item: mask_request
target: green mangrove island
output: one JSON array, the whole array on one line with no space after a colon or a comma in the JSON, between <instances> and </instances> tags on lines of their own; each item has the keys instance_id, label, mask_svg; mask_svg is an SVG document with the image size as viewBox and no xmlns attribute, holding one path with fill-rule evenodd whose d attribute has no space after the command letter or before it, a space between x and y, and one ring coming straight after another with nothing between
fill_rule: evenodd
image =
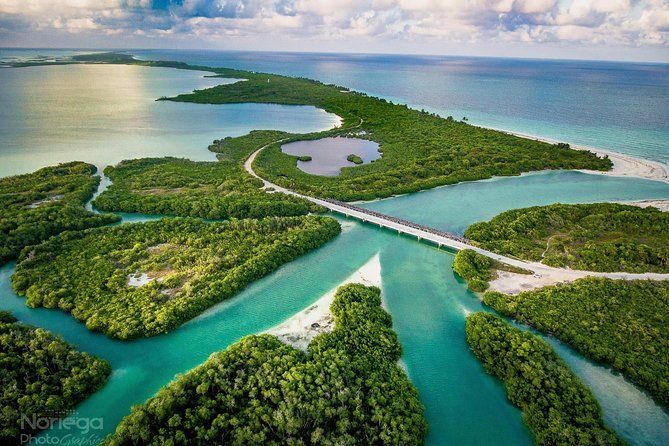
<instances>
[{"instance_id":1,"label":"green mangrove island","mask_svg":"<svg viewBox=\"0 0 669 446\"><path fill-rule=\"evenodd\" d=\"M27 444L27 439L44 427L44 419L54 420L63 417L79 403L102 386L106 381L111 372L111 367L107 362L87 354L76 351L70 345L46 330L21 324L8 312L0 311L0 408L0 443L5 445L14 444Z\"/></svg>"},{"instance_id":2,"label":"green mangrove island","mask_svg":"<svg viewBox=\"0 0 669 446\"><path fill-rule=\"evenodd\" d=\"M100 178L95 176L96 170L95 166L81 162L71 162L50 167L46 167L29 174L0 178L0 255L0 265L16 258L24 247L37 244L65 230L78 230L100 226L120 221L120 216L108 214L96 214L85 210L85 204L92 196L98 186Z\"/></svg>"},{"instance_id":3,"label":"green mangrove island","mask_svg":"<svg viewBox=\"0 0 669 446\"><path fill-rule=\"evenodd\" d=\"M669 213L651 207L647 208L611 203L565 205L557 204L511 210L501 213L488 222L475 223L465 230L465 236L480 247L502 254L532 261L538 261L551 266L584 270L609 272L622 271L635 273L652 272L668 273L669 266Z\"/></svg>"},{"instance_id":4,"label":"green mangrove island","mask_svg":"<svg viewBox=\"0 0 669 446\"><path fill-rule=\"evenodd\" d=\"M363 159L359 156L354 154L350 154L346 157L348 161L359 165L364 163Z\"/></svg>"},{"instance_id":5,"label":"green mangrove island","mask_svg":"<svg viewBox=\"0 0 669 446\"><path fill-rule=\"evenodd\" d=\"M261 176L287 188L310 195L345 200L365 200L412 192L462 181L484 179L496 175L517 175L523 172L547 169L581 169L608 170L612 165L610 160L599 158L591 152L572 150L565 144L554 145L475 126L396 104L337 86L324 84L314 80L220 68L205 68L223 77L242 78L246 81L221 85L168 99L175 101L215 104L230 103L271 103L293 105L311 105L340 116L343 120L341 128L313 134L297 135L281 143L332 136L346 136L350 134L378 142L383 156L372 163L342 169L337 177L327 177L308 174L297 168L297 159L281 151L279 142L269 145L256 159L254 168Z\"/></svg>"},{"instance_id":6,"label":"green mangrove island","mask_svg":"<svg viewBox=\"0 0 669 446\"><path fill-rule=\"evenodd\" d=\"M514 327L500 318L489 313L479 312L468 316L466 322L466 334L469 345L488 373L500 379L504 384L509 400L523 411L523 419L535 435L536 445L625 445L624 441L603 424L600 405L591 392L558 356L548 344L538 336Z\"/></svg>"},{"instance_id":7,"label":"green mangrove island","mask_svg":"<svg viewBox=\"0 0 669 446\"><path fill-rule=\"evenodd\" d=\"M101 331L113 338L127 339L164 333L180 325L214 304L231 297L251 282L260 278L299 256L322 245L340 232L340 223L329 217L303 216L256 220L252 219L209 223L196 219L166 218L158 221L99 228L76 232L68 232L23 252L11 281L17 294L26 296L29 307L59 308L70 313L92 330Z\"/></svg>"},{"instance_id":8,"label":"green mangrove island","mask_svg":"<svg viewBox=\"0 0 669 446\"><path fill-rule=\"evenodd\" d=\"M244 161L255 149L288 134L276 131L255 131L240 137L217 140L208 148L217 154L219 162L200 162L174 158L160 158L128 160L106 168L104 173L113 181L110 187L98 196L93 203L96 208L105 211L139 212L149 214L187 216L214 219L247 218L260 218L272 216L294 216L323 211L321 207L301 198L280 193L268 193L262 190L262 181L248 174L243 168Z\"/></svg>"},{"instance_id":9,"label":"green mangrove island","mask_svg":"<svg viewBox=\"0 0 669 446\"><path fill-rule=\"evenodd\" d=\"M311 342L306 353L284 344L272 335L249 336L223 351L213 354L207 362L172 382L143 405L135 407L105 442L106 446L135 445L220 444L306 445L311 444L334 445L422 445L426 431L426 424L417 392L402 369L396 364L401 356L401 347L393 330L391 316L381 308L380 289L352 283L339 288L331 307L336 324L332 332L319 335Z\"/></svg>"},{"instance_id":10,"label":"green mangrove island","mask_svg":"<svg viewBox=\"0 0 669 446\"><path fill-rule=\"evenodd\" d=\"M487 292L484 296L484 303L499 312L554 336L562 341L571 345L584 355L594 360L608 364L649 391L662 404L669 407L669 281L650 281L644 280L630 281L599 278L584 278L569 284L562 284L509 296L496 292Z\"/></svg>"}]
</instances>

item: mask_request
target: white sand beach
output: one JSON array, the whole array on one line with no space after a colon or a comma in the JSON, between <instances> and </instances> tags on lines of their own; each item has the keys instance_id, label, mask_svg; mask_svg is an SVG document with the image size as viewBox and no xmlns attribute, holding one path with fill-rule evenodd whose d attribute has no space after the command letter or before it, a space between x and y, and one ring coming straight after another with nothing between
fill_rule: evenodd
<instances>
[{"instance_id":1,"label":"white sand beach","mask_svg":"<svg viewBox=\"0 0 669 446\"><path fill-rule=\"evenodd\" d=\"M493 280L489 282L489 289L493 291L498 291L507 294L517 294L521 292L544 287L561 283L568 283L586 277L601 277L618 280L669 280L669 274L665 273L655 273L597 272L564 268L554 268L532 262L534 274L521 274L502 271L497 271L497 277Z\"/></svg>"},{"instance_id":2,"label":"white sand beach","mask_svg":"<svg viewBox=\"0 0 669 446\"><path fill-rule=\"evenodd\" d=\"M367 286L381 287L381 266L378 252L350 276L311 305L282 323L265 332L277 336L281 341L296 348L306 351L307 347L313 338L320 334L329 332L333 329L334 321L330 310L330 306L334 299L337 287L351 283L361 283Z\"/></svg>"},{"instance_id":3,"label":"white sand beach","mask_svg":"<svg viewBox=\"0 0 669 446\"><path fill-rule=\"evenodd\" d=\"M609 151L587 147L573 146L573 148L580 150L588 150L593 152L600 156L608 156L613 163L613 168L606 172L583 170L585 172L592 174L641 178L669 182L669 174L666 165L659 162L644 159Z\"/></svg>"},{"instance_id":4,"label":"white sand beach","mask_svg":"<svg viewBox=\"0 0 669 446\"><path fill-rule=\"evenodd\" d=\"M609 171L604 172L588 170L579 170L579 171L591 174L649 179L660 181L669 182L669 168L666 164L616 152L586 146L570 144L571 148L578 150L585 150L590 151L602 157L607 156L613 163L613 168ZM519 132L514 132L503 129L488 127L489 128L521 137L546 142L552 144L556 144L562 141Z\"/></svg>"},{"instance_id":5,"label":"white sand beach","mask_svg":"<svg viewBox=\"0 0 669 446\"><path fill-rule=\"evenodd\" d=\"M664 212L669 212L669 199L664 200L650 200L628 201L622 202L620 203L632 205L644 208L647 207L654 207Z\"/></svg>"}]
</instances>

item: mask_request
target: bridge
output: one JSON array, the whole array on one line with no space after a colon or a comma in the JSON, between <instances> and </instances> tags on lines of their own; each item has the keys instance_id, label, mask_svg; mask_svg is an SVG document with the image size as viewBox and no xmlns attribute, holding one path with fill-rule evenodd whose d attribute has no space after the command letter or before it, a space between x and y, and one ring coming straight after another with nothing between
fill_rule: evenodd
<instances>
[{"instance_id":1,"label":"bridge","mask_svg":"<svg viewBox=\"0 0 669 446\"><path fill-rule=\"evenodd\" d=\"M549 279L553 282L570 281L583 277L592 276L629 280L639 279L662 280L669 280L669 274L657 273L596 272L553 267L537 262L524 261L519 259L505 256L486 250L472 244L468 239L449 232L417 224L413 222L377 212L337 200L317 198L301 194L270 182L256 174L252 167L253 162L259 153L271 144L280 143L285 140L280 140L268 144L258 149L249 156L244 164L245 170L252 176L261 180L264 188L291 195L304 199L324 207L333 212L351 218L414 237L421 241L429 242L441 248L445 247L457 251L465 249L469 249L499 262L515 267L531 271L536 278Z\"/></svg>"}]
</instances>

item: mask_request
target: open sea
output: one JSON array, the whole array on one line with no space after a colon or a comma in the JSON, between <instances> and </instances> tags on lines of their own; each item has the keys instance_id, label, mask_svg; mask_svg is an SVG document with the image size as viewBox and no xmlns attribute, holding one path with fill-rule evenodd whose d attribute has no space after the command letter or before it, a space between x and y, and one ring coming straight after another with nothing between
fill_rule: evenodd
<instances>
[{"instance_id":1,"label":"open sea","mask_svg":"<svg viewBox=\"0 0 669 446\"><path fill-rule=\"evenodd\" d=\"M22 321L49 329L81 349L106 358L114 370L107 385L76 408L80 417L103 417L105 427L95 435L106 436L134 404L142 403L175 376L203 362L208 356L247 335L264 331L313 303L379 252L384 296L404 350L403 363L419 391L430 427L427 445L532 445L532 436L522 422L521 413L507 401L502 384L485 373L467 346L463 327L466 315L483 309L480 301L451 270L452 254L378 228L342 219L343 233L327 245L283 267L167 335L128 342L114 341L88 330L63 311L29 308L11 289L12 264L0 268L0 309L10 310ZM152 50L131 52L141 58L179 61L311 77L457 118L466 116L470 122L669 162L669 65L635 63L399 56L266 53ZM217 106L154 101L159 97L211 86L223 80L203 77L205 73L158 68L115 66L50 66L0 70L0 176L29 172L42 166L77 159L103 166L128 158L171 155L206 161L215 159L206 147L213 139L244 134L252 129L271 128L304 133L330 128L338 123L338 118L315 108L250 104ZM612 200L669 199L669 184L655 181L608 177L575 172L546 172L449 186L365 204L370 208L461 234L470 223L487 219L504 210L559 201L573 203ZM607 424L633 445L669 445L669 414L638 388L602 365L587 360L566 346L549 339L560 355L595 393ZM0 62L40 56L52 57L75 52L55 50L0 50ZM44 435L83 440L91 434L53 429ZM151 216L124 213L125 222L138 222Z\"/></svg>"}]
</instances>

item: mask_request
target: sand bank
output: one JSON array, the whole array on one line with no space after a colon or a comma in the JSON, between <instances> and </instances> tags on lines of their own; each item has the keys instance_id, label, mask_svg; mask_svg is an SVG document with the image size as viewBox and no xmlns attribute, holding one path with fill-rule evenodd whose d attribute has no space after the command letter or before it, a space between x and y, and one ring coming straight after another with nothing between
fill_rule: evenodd
<instances>
[{"instance_id":1,"label":"sand bank","mask_svg":"<svg viewBox=\"0 0 669 446\"><path fill-rule=\"evenodd\" d=\"M654 273L598 272L560 268L554 268L533 262L529 264L534 271L534 274L520 274L502 271L497 271L497 277L489 283L489 289L507 294L517 294L521 292L544 287L561 283L568 283L586 277L600 277L618 280L669 280L669 273Z\"/></svg>"},{"instance_id":2,"label":"sand bank","mask_svg":"<svg viewBox=\"0 0 669 446\"><path fill-rule=\"evenodd\" d=\"M669 212L669 199L664 200L648 200L630 201L620 202L622 203L636 206L644 208L647 207L655 207L664 212Z\"/></svg>"},{"instance_id":3,"label":"sand bank","mask_svg":"<svg viewBox=\"0 0 669 446\"><path fill-rule=\"evenodd\" d=\"M305 351L313 338L322 333L330 332L335 324L330 310L330 306L334 299L337 287L351 283L361 283L367 286L374 286L381 287L381 266L378 252L360 268L350 276L311 305L282 323L265 332L277 336L282 342Z\"/></svg>"}]
</instances>

